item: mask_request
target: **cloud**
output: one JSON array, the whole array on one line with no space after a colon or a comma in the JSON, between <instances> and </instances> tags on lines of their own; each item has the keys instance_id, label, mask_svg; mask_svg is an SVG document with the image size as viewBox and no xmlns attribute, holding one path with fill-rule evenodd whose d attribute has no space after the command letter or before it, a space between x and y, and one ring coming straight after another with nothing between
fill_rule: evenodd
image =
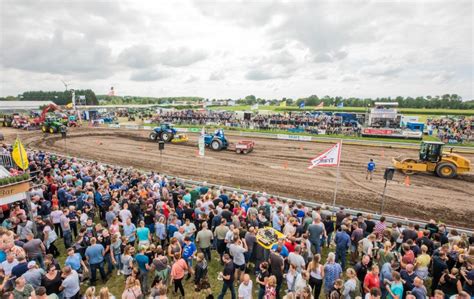
<instances>
[{"instance_id":1,"label":"cloud","mask_svg":"<svg viewBox=\"0 0 474 299\"><path fill-rule=\"evenodd\" d=\"M135 45L125 49L119 54L118 61L132 68L145 68L159 64L174 67L181 67L188 66L205 59L207 55L203 50L193 50L186 47L170 48L162 51L158 51L150 46L148 45Z\"/></svg>"},{"instance_id":2,"label":"cloud","mask_svg":"<svg viewBox=\"0 0 474 299\"><path fill-rule=\"evenodd\" d=\"M200 79L196 76L195 76L192 75L188 76L184 82L187 83L192 83L197 81Z\"/></svg>"},{"instance_id":3,"label":"cloud","mask_svg":"<svg viewBox=\"0 0 474 299\"><path fill-rule=\"evenodd\" d=\"M224 79L225 77L225 73L222 71L214 71L216 72L212 72L209 77L209 80L214 81L219 81Z\"/></svg>"},{"instance_id":4,"label":"cloud","mask_svg":"<svg viewBox=\"0 0 474 299\"><path fill-rule=\"evenodd\" d=\"M259 81L263 80L276 79L286 78L290 77L291 73L286 73L282 71L276 70L270 70L254 69L249 71L248 71L245 76L246 79L254 81Z\"/></svg>"},{"instance_id":5,"label":"cloud","mask_svg":"<svg viewBox=\"0 0 474 299\"><path fill-rule=\"evenodd\" d=\"M452 72L442 71L431 74L433 75L432 79L434 83L441 84L446 83L452 80L455 76L456 75Z\"/></svg>"},{"instance_id":6,"label":"cloud","mask_svg":"<svg viewBox=\"0 0 474 299\"><path fill-rule=\"evenodd\" d=\"M473 2L468 0L449 2L424 0L412 2L402 1L299 1L277 0L254 1L238 0L158 2L154 1L34 0L3 0L0 11L0 23L2 30L0 38L0 95L18 94L26 89L63 89L57 78L65 78L76 86L106 91L112 82L129 94L149 96L174 96L177 92L215 98L237 98L242 96L242 89L266 98L303 97L314 92L314 84L326 80L318 88L318 94L371 97L444 93L456 93L469 100L474 95L472 87L474 62L473 57ZM138 81L158 81L162 82L145 89ZM270 88L266 84L273 84L280 89ZM357 91L355 84L363 87Z\"/></svg>"},{"instance_id":7,"label":"cloud","mask_svg":"<svg viewBox=\"0 0 474 299\"><path fill-rule=\"evenodd\" d=\"M155 65L159 62L159 58L157 53L154 49L147 45L135 45L125 49L119 54L118 58L118 62L124 64L129 67L134 68L147 68Z\"/></svg>"},{"instance_id":8,"label":"cloud","mask_svg":"<svg viewBox=\"0 0 474 299\"><path fill-rule=\"evenodd\" d=\"M318 53L313 56L313 61L317 63L326 63L338 61L343 59L347 57L348 55L347 51L341 50L337 50L339 51L333 51L325 53Z\"/></svg>"},{"instance_id":9,"label":"cloud","mask_svg":"<svg viewBox=\"0 0 474 299\"><path fill-rule=\"evenodd\" d=\"M403 71L403 67L401 65L395 64L376 64L374 65L368 66L361 68L360 72L363 74L374 77L386 77L388 76L393 77L398 76L399 73Z\"/></svg>"},{"instance_id":10,"label":"cloud","mask_svg":"<svg viewBox=\"0 0 474 299\"><path fill-rule=\"evenodd\" d=\"M347 82L358 81L359 79L356 75L352 74L344 74L346 75L342 75L339 80L342 82Z\"/></svg>"},{"instance_id":11,"label":"cloud","mask_svg":"<svg viewBox=\"0 0 474 299\"><path fill-rule=\"evenodd\" d=\"M179 48L174 48L168 49L164 51L159 54L160 62L165 65L176 67L188 66L198 62L207 58L207 54L201 50L193 50L186 47L181 47Z\"/></svg>"},{"instance_id":12,"label":"cloud","mask_svg":"<svg viewBox=\"0 0 474 299\"><path fill-rule=\"evenodd\" d=\"M7 68L13 68L32 72L56 74L64 75L69 74L78 74L87 77L107 77L111 74L113 67L112 51L108 46L96 41L90 41L86 37L78 35L65 35L62 30L57 30L52 36L34 38L17 36L15 43L8 43L8 46L4 46L0 54L2 65Z\"/></svg>"},{"instance_id":13,"label":"cloud","mask_svg":"<svg viewBox=\"0 0 474 299\"><path fill-rule=\"evenodd\" d=\"M139 70L132 72L131 77L130 75L130 80L135 81L155 81L167 78L171 76L170 72L161 70L156 70L158 69L150 68L152 69L147 69Z\"/></svg>"}]
</instances>

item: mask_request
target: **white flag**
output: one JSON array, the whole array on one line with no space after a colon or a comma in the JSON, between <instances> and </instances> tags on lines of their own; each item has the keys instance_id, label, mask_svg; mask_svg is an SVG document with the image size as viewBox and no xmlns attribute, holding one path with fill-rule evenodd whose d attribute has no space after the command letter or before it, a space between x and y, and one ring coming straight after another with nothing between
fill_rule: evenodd
<instances>
[{"instance_id":1,"label":"white flag","mask_svg":"<svg viewBox=\"0 0 474 299\"><path fill-rule=\"evenodd\" d=\"M257 104L259 103L255 104L251 106L251 110L258 110L259 108L259 104Z\"/></svg>"},{"instance_id":2,"label":"white flag","mask_svg":"<svg viewBox=\"0 0 474 299\"><path fill-rule=\"evenodd\" d=\"M338 143L318 156L310 160L311 164L307 169L311 169L318 166L324 166L329 167L334 166L338 166L340 161L341 153L341 143Z\"/></svg>"},{"instance_id":3,"label":"white flag","mask_svg":"<svg viewBox=\"0 0 474 299\"><path fill-rule=\"evenodd\" d=\"M201 157L203 157L205 154L205 142L204 138L205 134L205 128L203 127L201 131L201 134L198 141L199 155Z\"/></svg>"}]
</instances>

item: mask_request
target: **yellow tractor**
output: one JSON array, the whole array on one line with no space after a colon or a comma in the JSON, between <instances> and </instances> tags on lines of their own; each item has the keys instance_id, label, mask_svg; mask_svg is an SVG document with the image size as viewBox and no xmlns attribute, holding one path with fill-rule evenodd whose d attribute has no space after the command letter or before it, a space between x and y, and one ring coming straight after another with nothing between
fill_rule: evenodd
<instances>
[{"instance_id":1,"label":"yellow tractor","mask_svg":"<svg viewBox=\"0 0 474 299\"><path fill-rule=\"evenodd\" d=\"M392 159L394 167L407 175L424 172L431 172L442 178L452 178L460 174L470 172L470 161L461 155L450 152L443 152L444 142L433 142L423 141L420 146L419 159L397 157Z\"/></svg>"}]
</instances>

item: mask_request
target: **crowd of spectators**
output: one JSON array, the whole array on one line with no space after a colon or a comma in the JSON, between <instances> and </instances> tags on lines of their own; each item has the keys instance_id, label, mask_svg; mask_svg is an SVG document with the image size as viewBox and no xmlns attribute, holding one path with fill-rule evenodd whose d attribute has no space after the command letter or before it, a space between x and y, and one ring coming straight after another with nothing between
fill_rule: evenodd
<instances>
[{"instance_id":1,"label":"crowd of spectators","mask_svg":"<svg viewBox=\"0 0 474 299\"><path fill-rule=\"evenodd\" d=\"M427 120L427 126L428 134L431 135L435 134L440 140L446 143L460 143L469 142L474 140L474 118L473 117L469 118L465 118L459 119L447 118L431 119Z\"/></svg>"},{"instance_id":2,"label":"crowd of spectators","mask_svg":"<svg viewBox=\"0 0 474 299\"><path fill-rule=\"evenodd\" d=\"M370 214L351 215L342 208L333 215L324 205L312 208L297 202L282 200L265 193L242 194L203 184L199 186L186 186L178 180L155 173L148 173L91 162L62 158L42 152L29 152L30 170L35 185L31 191L31 206L18 203L2 207L0 235L0 277L2 298L115 298L191 298L195 293L204 298L223 298L227 292L234 298L263 298L267 299L286 298L398 298L452 298L467 299L474 295L474 238L431 220L424 226L387 222L384 217L374 221ZM257 232L268 226L283 234L269 250L257 241ZM113 274L122 277L122 294L111 294L106 286L96 290L97 271L104 285ZM191 280L194 290L187 288ZM68 256L60 262L60 256Z\"/></svg>"},{"instance_id":3,"label":"crowd of spectators","mask_svg":"<svg viewBox=\"0 0 474 299\"><path fill-rule=\"evenodd\" d=\"M283 114L268 114L270 115L247 113L239 117L236 113L220 111L211 111L205 110L201 111L195 110L184 110L180 111L174 111L164 112L152 118L152 121L159 123L162 122L168 122L179 125L214 125L249 129L272 130L301 130L299 131L315 134L334 134L355 135L360 134L360 126L355 122L343 121L342 117L323 113L301 113L291 112Z\"/></svg>"}]
</instances>

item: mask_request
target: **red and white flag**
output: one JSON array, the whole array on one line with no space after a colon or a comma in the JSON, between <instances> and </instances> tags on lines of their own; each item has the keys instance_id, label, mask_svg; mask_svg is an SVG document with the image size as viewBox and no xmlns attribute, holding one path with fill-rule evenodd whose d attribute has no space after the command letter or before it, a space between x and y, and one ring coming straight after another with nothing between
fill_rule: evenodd
<instances>
[{"instance_id":1,"label":"red and white flag","mask_svg":"<svg viewBox=\"0 0 474 299\"><path fill-rule=\"evenodd\" d=\"M341 152L341 143L339 142L329 149L324 152L318 156L310 160L311 165L307 168L310 169L320 166L327 167L338 166L340 162Z\"/></svg>"}]
</instances>

